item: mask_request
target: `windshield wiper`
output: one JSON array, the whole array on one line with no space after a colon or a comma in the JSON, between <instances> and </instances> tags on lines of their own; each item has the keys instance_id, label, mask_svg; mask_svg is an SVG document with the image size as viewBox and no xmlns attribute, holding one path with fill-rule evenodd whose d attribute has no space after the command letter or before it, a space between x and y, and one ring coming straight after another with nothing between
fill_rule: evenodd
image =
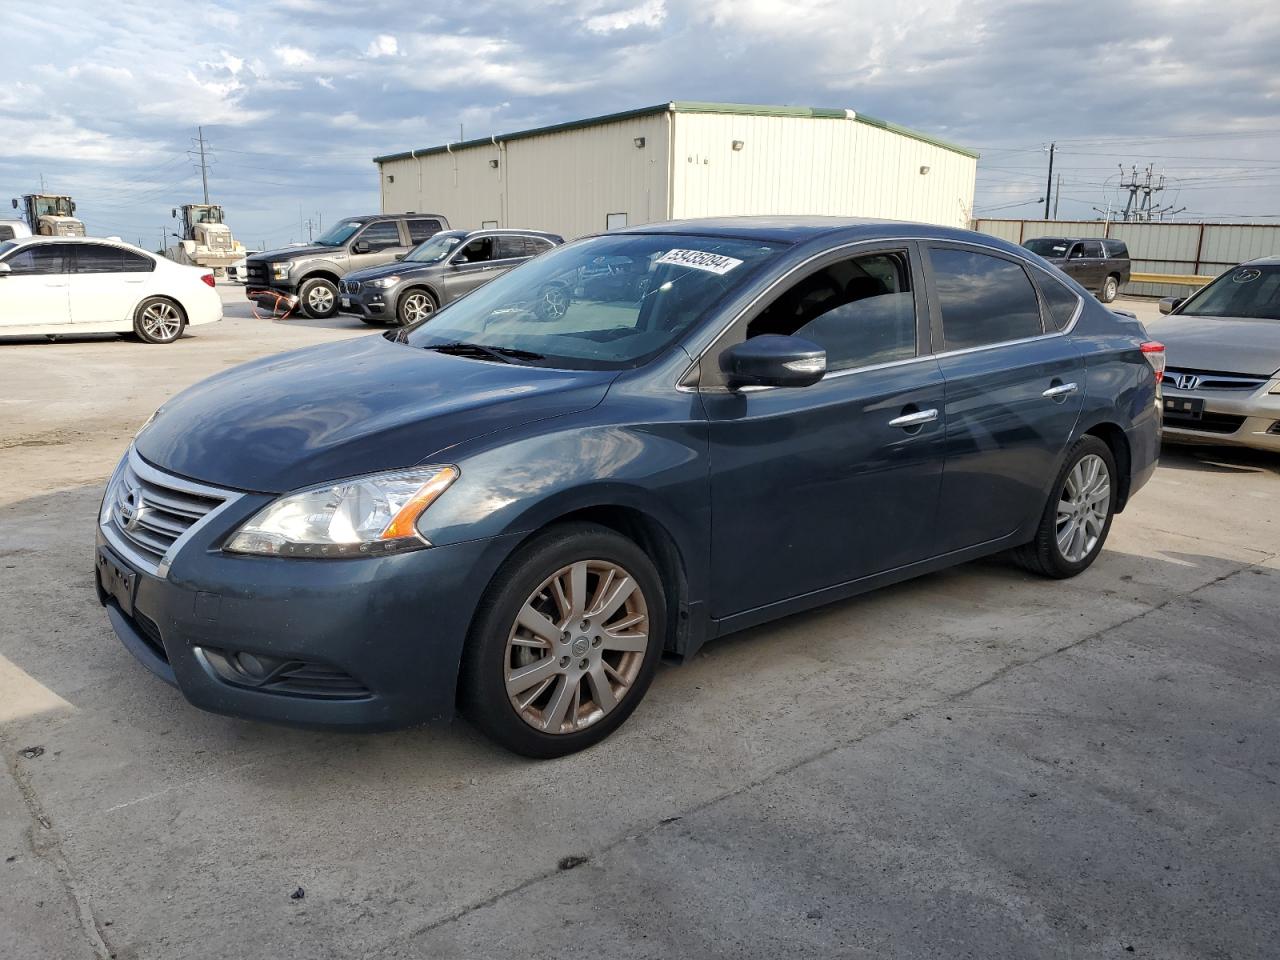
<instances>
[{"instance_id":1,"label":"windshield wiper","mask_svg":"<svg viewBox=\"0 0 1280 960\"><path fill-rule=\"evenodd\" d=\"M462 341L428 345L424 349L461 356L482 357L506 363L521 361L534 361L544 359L543 355L535 352L508 347L492 346Z\"/></svg>"}]
</instances>

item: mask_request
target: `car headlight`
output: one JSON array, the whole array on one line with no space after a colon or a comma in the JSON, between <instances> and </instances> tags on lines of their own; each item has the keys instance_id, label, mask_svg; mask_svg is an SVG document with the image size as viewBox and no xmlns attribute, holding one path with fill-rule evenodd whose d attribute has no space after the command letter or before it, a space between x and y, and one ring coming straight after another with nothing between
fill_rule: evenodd
<instances>
[{"instance_id":1,"label":"car headlight","mask_svg":"<svg viewBox=\"0 0 1280 960\"><path fill-rule=\"evenodd\" d=\"M368 281L369 285L378 288L388 288L398 283L401 278L397 275L377 278Z\"/></svg>"},{"instance_id":2,"label":"car headlight","mask_svg":"<svg viewBox=\"0 0 1280 960\"><path fill-rule=\"evenodd\" d=\"M271 264L271 273L273 278L278 280L285 279L289 276L293 264L287 263L275 263Z\"/></svg>"},{"instance_id":3,"label":"car headlight","mask_svg":"<svg viewBox=\"0 0 1280 960\"><path fill-rule=\"evenodd\" d=\"M417 518L461 475L457 467L448 465L423 467L358 477L286 494L262 509L241 527L223 549L230 552L274 556L326 558L378 555L429 546L416 529Z\"/></svg>"},{"instance_id":4,"label":"car headlight","mask_svg":"<svg viewBox=\"0 0 1280 960\"><path fill-rule=\"evenodd\" d=\"M1271 386L1268 392L1273 395L1280 395L1280 375Z\"/></svg>"}]
</instances>

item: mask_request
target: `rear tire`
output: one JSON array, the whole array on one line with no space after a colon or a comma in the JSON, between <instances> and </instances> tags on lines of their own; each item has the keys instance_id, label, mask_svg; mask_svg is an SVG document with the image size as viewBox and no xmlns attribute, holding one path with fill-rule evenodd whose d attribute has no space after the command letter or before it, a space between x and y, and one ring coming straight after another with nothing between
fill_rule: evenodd
<instances>
[{"instance_id":1,"label":"rear tire","mask_svg":"<svg viewBox=\"0 0 1280 960\"><path fill-rule=\"evenodd\" d=\"M665 599L661 579L651 559L632 541L607 528L586 522L553 527L520 548L498 571L477 608L464 654L459 689L462 709L483 732L509 750L533 758L553 758L573 753L598 743L620 726L637 706L651 683L665 642ZM626 595L614 605L606 602L615 592Z\"/></svg>"},{"instance_id":2,"label":"rear tire","mask_svg":"<svg viewBox=\"0 0 1280 960\"><path fill-rule=\"evenodd\" d=\"M323 319L336 315L338 308L338 293L336 285L331 281L321 276L304 281L299 291L299 299L303 312L309 317L316 319Z\"/></svg>"},{"instance_id":3,"label":"rear tire","mask_svg":"<svg viewBox=\"0 0 1280 960\"><path fill-rule=\"evenodd\" d=\"M1107 538L1114 515L1118 485L1114 456L1107 444L1095 436L1085 434L1074 444L1056 478L1033 540L1013 551L1013 560L1029 571L1046 577L1061 579L1073 577L1083 572L1096 560Z\"/></svg>"},{"instance_id":4,"label":"rear tire","mask_svg":"<svg viewBox=\"0 0 1280 960\"><path fill-rule=\"evenodd\" d=\"M187 322L182 309L173 301L163 297L150 297L141 302L134 312L134 334L144 342L150 344L165 344L174 342L182 336Z\"/></svg>"},{"instance_id":5,"label":"rear tire","mask_svg":"<svg viewBox=\"0 0 1280 960\"><path fill-rule=\"evenodd\" d=\"M1109 275L1105 280L1099 295L1100 302L1105 303L1110 303L1114 301L1118 295L1119 279L1116 275Z\"/></svg>"}]
</instances>

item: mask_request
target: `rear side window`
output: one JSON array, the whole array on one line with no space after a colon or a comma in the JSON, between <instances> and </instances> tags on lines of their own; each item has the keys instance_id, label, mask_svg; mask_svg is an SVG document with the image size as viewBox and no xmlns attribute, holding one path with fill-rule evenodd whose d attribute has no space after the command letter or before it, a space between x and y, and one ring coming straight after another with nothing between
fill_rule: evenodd
<instances>
[{"instance_id":1,"label":"rear side window","mask_svg":"<svg viewBox=\"0 0 1280 960\"><path fill-rule=\"evenodd\" d=\"M122 248L96 244L75 244L75 274L91 274L133 272L149 272L154 269L154 263L148 258Z\"/></svg>"},{"instance_id":2,"label":"rear side window","mask_svg":"<svg viewBox=\"0 0 1280 960\"><path fill-rule=\"evenodd\" d=\"M1080 303L1080 299L1078 295L1049 274L1037 271L1036 275L1049 316L1056 329L1063 330L1070 324Z\"/></svg>"},{"instance_id":3,"label":"rear side window","mask_svg":"<svg viewBox=\"0 0 1280 960\"><path fill-rule=\"evenodd\" d=\"M907 254L894 252L841 260L799 280L785 291L748 325L747 338L767 334L795 335L813 341L826 350L828 371L875 365L914 357L917 352L917 325Z\"/></svg>"},{"instance_id":4,"label":"rear side window","mask_svg":"<svg viewBox=\"0 0 1280 960\"><path fill-rule=\"evenodd\" d=\"M1083 250L1083 256L1087 258L1092 258L1099 259L1104 256L1101 241L1086 241L1082 244Z\"/></svg>"},{"instance_id":5,"label":"rear side window","mask_svg":"<svg viewBox=\"0 0 1280 960\"><path fill-rule=\"evenodd\" d=\"M1034 337L1043 334L1038 298L1028 276L1021 266L1011 261L981 253L951 248L931 248L930 257L941 310L945 349L956 350Z\"/></svg>"},{"instance_id":6,"label":"rear side window","mask_svg":"<svg viewBox=\"0 0 1280 960\"><path fill-rule=\"evenodd\" d=\"M424 241L442 230L442 226L439 220L429 219L409 219L407 223L409 230L411 242L415 245Z\"/></svg>"},{"instance_id":7,"label":"rear side window","mask_svg":"<svg viewBox=\"0 0 1280 960\"><path fill-rule=\"evenodd\" d=\"M63 244L49 244L26 247L4 261L9 265L12 275L41 275L65 273Z\"/></svg>"},{"instance_id":8,"label":"rear side window","mask_svg":"<svg viewBox=\"0 0 1280 960\"><path fill-rule=\"evenodd\" d=\"M1108 256L1115 258L1129 258L1129 253L1126 245L1122 241L1108 240L1105 244Z\"/></svg>"},{"instance_id":9,"label":"rear side window","mask_svg":"<svg viewBox=\"0 0 1280 960\"><path fill-rule=\"evenodd\" d=\"M377 250L400 245L400 236L397 223L393 221L383 221L370 224L360 233L358 240L368 243L373 250Z\"/></svg>"},{"instance_id":10,"label":"rear side window","mask_svg":"<svg viewBox=\"0 0 1280 960\"><path fill-rule=\"evenodd\" d=\"M524 237L514 236L502 236L497 239L497 259L509 259L526 257L531 255L528 242Z\"/></svg>"},{"instance_id":11,"label":"rear side window","mask_svg":"<svg viewBox=\"0 0 1280 960\"><path fill-rule=\"evenodd\" d=\"M535 256L547 250L551 249L554 245L551 241L541 238L527 238L530 255Z\"/></svg>"},{"instance_id":12,"label":"rear side window","mask_svg":"<svg viewBox=\"0 0 1280 960\"><path fill-rule=\"evenodd\" d=\"M15 231L10 225L0 225L0 241L9 240L15 238Z\"/></svg>"}]
</instances>

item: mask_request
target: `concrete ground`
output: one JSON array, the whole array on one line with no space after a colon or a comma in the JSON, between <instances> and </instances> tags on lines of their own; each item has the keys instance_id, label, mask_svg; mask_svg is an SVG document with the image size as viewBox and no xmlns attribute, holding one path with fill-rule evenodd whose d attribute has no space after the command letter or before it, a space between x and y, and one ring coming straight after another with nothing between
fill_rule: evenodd
<instances>
[{"instance_id":1,"label":"concrete ground","mask_svg":"<svg viewBox=\"0 0 1280 960\"><path fill-rule=\"evenodd\" d=\"M1155 478L1115 524L1106 551L1090 571L1071 582L1044 582L997 562L976 563L728 638L682 668L663 668L640 711L605 745L565 760L535 764L498 751L465 724L363 737L292 731L202 714L143 669L114 638L91 590L93 522L103 482L133 433L159 403L187 384L251 356L366 332L355 320L257 322L229 287L229 320L164 348L112 339L0 344L0 953L3 958L676 957L1275 958L1280 937L1280 460L1243 452L1169 449Z\"/></svg>"}]
</instances>

